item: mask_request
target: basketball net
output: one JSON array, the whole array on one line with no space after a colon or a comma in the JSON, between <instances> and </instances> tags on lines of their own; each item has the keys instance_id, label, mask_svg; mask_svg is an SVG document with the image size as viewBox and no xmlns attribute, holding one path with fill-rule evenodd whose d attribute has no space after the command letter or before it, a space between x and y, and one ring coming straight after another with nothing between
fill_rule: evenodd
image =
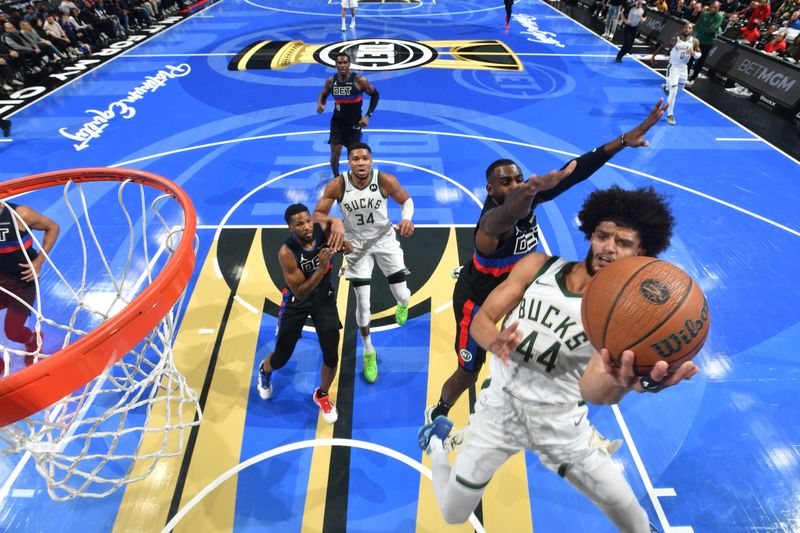
<instances>
[{"instance_id":1,"label":"basketball net","mask_svg":"<svg viewBox=\"0 0 800 533\"><path fill-rule=\"evenodd\" d=\"M187 195L172 182L145 172L116 169L83 169L14 180L26 185L39 179L39 183L20 190L34 192L15 197L12 203L29 206L59 223L62 232L50 255L42 252L41 232L32 229L9 207L9 191L4 192L0 204L12 214L18 243L27 231L33 240L32 248L45 255L40 275L34 276L35 300L31 303L0 284L0 297L31 312L26 324L36 337L23 346L0 337L4 373L0 382L0 416L6 425L0 429L0 455L29 454L46 483L48 492L55 501L79 497L104 497L125 484L148 477L161 458L182 454L187 429L200 423L202 417L196 395L174 364L172 348L196 249L195 214ZM64 395L41 400L54 383L65 387ZM14 394L24 399L8 406L4 402ZM52 385L33 390L44 378L52 380ZM172 296L165 283L181 284ZM173 275L176 262L180 263L184 276ZM27 263L31 266L31 252L22 246ZM119 321L134 310L136 315L120 325ZM40 411L35 402L51 403ZM19 415L10 414L21 404ZM155 308L159 301L167 312ZM84 372L86 379L74 378Z\"/></svg>"}]
</instances>

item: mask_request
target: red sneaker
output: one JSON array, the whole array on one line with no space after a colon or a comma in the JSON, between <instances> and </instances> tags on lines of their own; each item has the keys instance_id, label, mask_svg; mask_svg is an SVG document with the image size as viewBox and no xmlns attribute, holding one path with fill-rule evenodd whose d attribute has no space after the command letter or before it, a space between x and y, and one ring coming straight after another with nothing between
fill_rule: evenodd
<instances>
[{"instance_id":1,"label":"red sneaker","mask_svg":"<svg viewBox=\"0 0 800 533\"><path fill-rule=\"evenodd\" d=\"M319 388L316 388L313 394L313 400L315 404L319 406L322 415L325 421L331 424L335 423L338 418L338 413L336 408L330 400L329 394L321 398L318 396Z\"/></svg>"}]
</instances>

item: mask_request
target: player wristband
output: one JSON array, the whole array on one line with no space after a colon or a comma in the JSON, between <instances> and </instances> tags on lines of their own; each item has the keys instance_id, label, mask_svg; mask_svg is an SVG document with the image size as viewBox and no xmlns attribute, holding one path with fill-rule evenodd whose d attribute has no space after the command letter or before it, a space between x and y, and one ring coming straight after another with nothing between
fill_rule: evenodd
<instances>
[{"instance_id":1,"label":"player wristband","mask_svg":"<svg viewBox=\"0 0 800 533\"><path fill-rule=\"evenodd\" d=\"M652 378L653 377L649 374L641 377L639 382L645 391L652 391L658 389L662 384L664 380L658 381Z\"/></svg>"},{"instance_id":2,"label":"player wristband","mask_svg":"<svg viewBox=\"0 0 800 533\"><path fill-rule=\"evenodd\" d=\"M413 201L410 196L401 206L401 217L402 219L411 221L414 211L414 206Z\"/></svg>"}]
</instances>

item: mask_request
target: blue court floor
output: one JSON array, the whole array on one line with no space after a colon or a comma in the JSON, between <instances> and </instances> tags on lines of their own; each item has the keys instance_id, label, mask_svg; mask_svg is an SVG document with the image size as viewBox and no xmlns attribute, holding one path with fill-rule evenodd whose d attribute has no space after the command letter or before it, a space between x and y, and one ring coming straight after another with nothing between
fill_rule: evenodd
<instances>
[{"instance_id":1,"label":"blue court floor","mask_svg":"<svg viewBox=\"0 0 800 533\"><path fill-rule=\"evenodd\" d=\"M360 2L355 30L340 31L339 4L331 0L222 0L14 114L13 138L0 144L0 180L65 168L111 166L146 170L172 179L188 192L197 211L199 248L182 326L210 329L209 341L175 353L180 364L203 369L189 384L205 393L204 422L194 434L192 451L172 462L157 493L130 486L102 499L52 503L32 462L23 453L0 458L0 531L159 531L172 519L184 531L448 531L438 514L416 437L423 413L454 366L450 271L468 256L470 236L485 197L484 169L503 156L519 162L525 174L546 172L614 138L639 123L662 95L662 76L630 57L615 65L616 48L539 0L518 0L508 31L500 0L432 0ZM650 185L670 195L678 224L671 248L663 255L698 279L709 301L712 330L697 360L702 372L690 382L658 395L629 395L619 406L591 408L591 420L606 436L625 441L615 457L653 522L667 532L800 531L800 304L800 209L799 163L687 93L681 93L676 108L677 127L659 123L649 133L650 148L623 150L593 177L538 209L544 252L580 259L587 248L575 221L580 204L590 191L615 184L628 188ZM392 327L386 282L376 273L373 309L381 378L369 386L360 375L361 343L355 331L352 290L340 279L338 293L343 329L342 364L332 395L341 411L336 428L325 427L309 397L318 380L320 355L314 331L305 334L288 366L274 377L275 398L263 403L253 388L257 365L274 344L276 298L282 282L275 255L286 234L282 214L289 203L313 204L329 175L327 135L333 98L318 116L315 101L332 68L322 63L341 41L357 41L380 50L404 50L361 71L380 92L380 103L363 139L372 146L376 168L395 174L414 199L416 234L402 243L412 275L412 317L405 328ZM527 453L494 480L477 514L485 531L593 532L614 530L610 522L587 500ZM249 44L259 41L303 41L307 50L282 69L228 70L228 63ZM18 200L59 221L66 213L45 195L30 194ZM120 112L119 101L161 70L165 81ZM57 244L52 254L64 263L76 258L76 249ZM223 480L224 472L262 453L267 457ZM85 129L102 113L106 125L89 138ZM512 53L522 70L506 68ZM58 338L49 338L45 349L57 350ZM390 215L399 221L399 207L390 202ZM347 439L332 447L328 438Z\"/></svg>"}]
</instances>

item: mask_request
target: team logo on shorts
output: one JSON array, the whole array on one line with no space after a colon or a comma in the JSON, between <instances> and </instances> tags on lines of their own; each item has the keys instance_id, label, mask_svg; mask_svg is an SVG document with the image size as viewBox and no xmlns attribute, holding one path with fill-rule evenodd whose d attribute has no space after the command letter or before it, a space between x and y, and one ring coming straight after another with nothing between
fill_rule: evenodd
<instances>
[{"instance_id":1,"label":"team logo on shorts","mask_svg":"<svg viewBox=\"0 0 800 533\"><path fill-rule=\"evenodd\" d=\"M461 349L459 353L459 354L461 358L464 362L469 362L472 360L473 356L471 352L466 349Z\"/></svg>"},{"instance_id":2,"label":"team logo on shorts","mask_svg":"<svg viewBox=\"0 0 800 533\"><path fill-rule=\"evenodd\" d=\"M657 305L663 304L669 300L670 294L668 287L660 280L651 278L645 280L641 283L639 288L642 295L648 302Z\"/></svg>"},{"instance_id":3,"label":"team logo on shorts","mask_svg":"<svg viewBox=\"0 0 800 533\"><path fill-rule=\"evenodd\" d=\"M369 187L369 190L373 192L377 191L378 187L376 184L372 183Z\"/></svg>"}]
</instances>

